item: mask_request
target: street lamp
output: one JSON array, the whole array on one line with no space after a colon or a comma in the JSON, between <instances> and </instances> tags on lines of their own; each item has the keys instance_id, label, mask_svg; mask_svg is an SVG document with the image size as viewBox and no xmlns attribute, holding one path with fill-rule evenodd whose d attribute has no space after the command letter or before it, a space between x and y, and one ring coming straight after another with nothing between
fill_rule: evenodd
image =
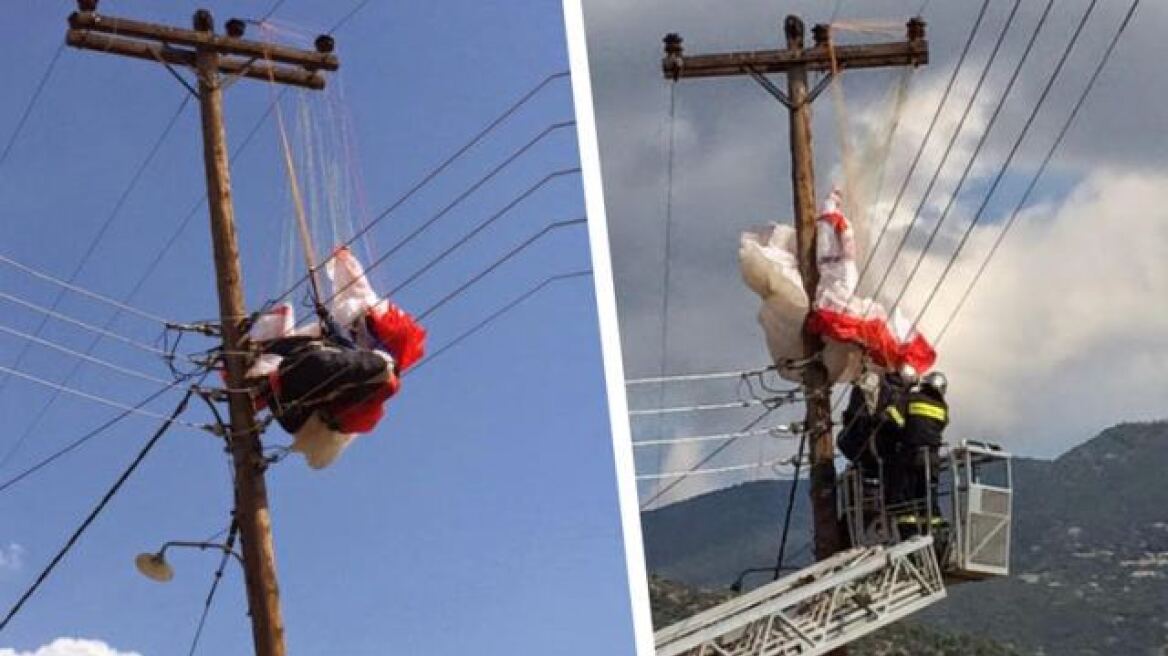
<instances>
[{"instance_id":1,"label":"street lamp","mask_svg":"<svg viewBox=\"0 0 1168 656\"><path fill-rule=\"evenodd\" d=\"M210 548L219 550L234 557L242 566L243 560L238 553L225 544L210 542L171 541L166 543L156 552L148 552L137 555L134 561L136 567L141 574L157 582L168 582L173 578L174 572L172 566L166 561L165 554L167 549L173 547L196 548L203 550Z\"/></svg>"}]
</instances>

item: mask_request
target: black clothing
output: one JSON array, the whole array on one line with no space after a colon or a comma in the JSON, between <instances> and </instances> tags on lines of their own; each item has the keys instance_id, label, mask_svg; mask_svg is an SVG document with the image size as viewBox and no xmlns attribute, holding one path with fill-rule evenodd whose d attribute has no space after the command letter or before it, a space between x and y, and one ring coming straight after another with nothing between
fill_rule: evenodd
<instances>
[{"instance_id":1,"label":"black clothing","mask_svg":"<svg viewBox=\"0 0 1168 656\"><path fill-rule=\"evenodd\" d=\"M913 446L939 447L942 441L942 434L949 421L947 403L939 392L927 386L923 386L908 395L905 428L904 434L906 443Z\"/></svg>"},{"instance_id":2,"label":"black clothing","mask_svg":"<svg viewBox=\"0 0 1168 656\"><path fill-rule=\"evenodd\" d=\"M361 402L378 391L384 385L388 371L388 362L373 352L361 350L344 350L314 342L315 346L303 347L292 352L281 361L278 371L279 385L269 402L276 419L287 432L296 433L316 410L327 405L347 406Z\"/></svg>"}]
</instances>

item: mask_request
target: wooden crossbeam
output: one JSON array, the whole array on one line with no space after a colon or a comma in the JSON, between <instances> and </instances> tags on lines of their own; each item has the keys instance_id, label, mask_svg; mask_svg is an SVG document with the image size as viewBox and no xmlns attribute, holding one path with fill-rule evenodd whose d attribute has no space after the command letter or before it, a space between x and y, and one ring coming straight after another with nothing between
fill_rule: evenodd
<instances>
[{"instance_id":1,"label":"wooden crossbeam","mask_svg":"<svg viewBox=\"0 0 1168 656\"><path fill-rule=\"evenodd\" d=\"M827 46L817 46L812 48L796 50L791 49L750 51L684 56L667 55L662 62L663 74L668 79L714 77L740 75L754 70L759 73L783 73L800 66L809 71L832 71L832 52ZM897 66L916 66L928 63L928 40L920 39L910 41L863 45L835 46L834 51L835 62L839 69L855 69Z\"/></svg>"},{"instance_id":2,"label":"wooden crossbeam","mask_svg":"<svg viewBox=\"0 0 1168 656\"><path fill-rule=\"evenodd\" d=\"M98 14L91 12L74 12L69 17L69 26L76 30L86 30L137 39L145 39L169 45L178 45L212 49L223 54L229 54L296 65L311 70L336 71L340 64L335 54L306 51L277 44L272 44L219 35L209 32L181 28Z\"/></svg>"},{"instance_id":3,"label":"wooden crossbeam","mask_svg":"<svg viewBox=\"0 0 1168 656\"><path fill-rule=\"evenodd\" d=\"M66 42L69 46L168 64L196 68L196 51L112 36L71 28L66 35ZM262 61L235 57L220 57L218 63L218 69L221 73L286 84L317 90L325 88L325 79L315 71L266 64Z\"/></svg>"}]
</instances>

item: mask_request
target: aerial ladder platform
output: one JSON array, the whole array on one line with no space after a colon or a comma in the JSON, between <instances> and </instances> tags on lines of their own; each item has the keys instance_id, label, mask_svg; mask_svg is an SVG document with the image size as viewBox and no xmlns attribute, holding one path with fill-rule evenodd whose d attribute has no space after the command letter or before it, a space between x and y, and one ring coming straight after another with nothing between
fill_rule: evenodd
<instances>
[{"instance_id":1,"label":"aerial ladder platform","mask_svg":"<svg viewBox=\"0 0 1168 656\"><path fill-rule=\"evenodd\" d=\"M946 584L1008 574L1009 534L1012 501L1010 455L993 444L963 441L949 451L941 472L938 500L926 499L913 511L923 518L915 535L901 536L894 515L904 516L905 510L885 508L881 482L864 481L852 466L840 478L840 516L856 546L656 632L656 656L812 656L826 653L911 614L946 597ZM944 498L948 499L945 531L935 531L932 510Z\"/></svg>"}]
</instances>

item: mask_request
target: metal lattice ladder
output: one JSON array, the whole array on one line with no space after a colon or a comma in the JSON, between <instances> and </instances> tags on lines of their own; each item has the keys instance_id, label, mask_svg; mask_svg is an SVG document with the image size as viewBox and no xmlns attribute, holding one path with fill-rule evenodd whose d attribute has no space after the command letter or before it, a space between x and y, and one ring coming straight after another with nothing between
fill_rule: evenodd
<instances>
[{"instance_id":1,"label":"metal lattice ladder","mask_svg":"<svg viewBox=\"0 0 1168 656\"><path fill-rule=\"evenodd\" d=\"M931 536L920 536L892 546L855 547L657 632L655 636L657 656L807 656L821 654L861 637L885 625L901 619L945 597L945 590Z\"/></svg>"}]
</instances>

